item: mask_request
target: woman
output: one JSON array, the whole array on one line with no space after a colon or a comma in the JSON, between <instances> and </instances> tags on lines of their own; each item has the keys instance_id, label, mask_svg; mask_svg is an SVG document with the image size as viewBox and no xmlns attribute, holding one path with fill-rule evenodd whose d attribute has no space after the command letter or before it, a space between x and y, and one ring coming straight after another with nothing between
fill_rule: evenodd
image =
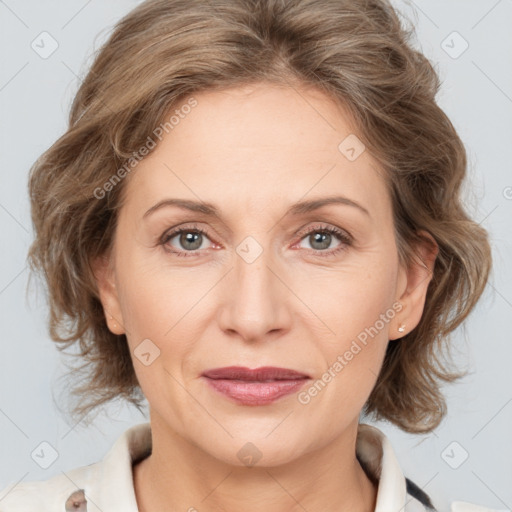
<instances>
[{"instance_id":1,"label":"woman","mask_svg":"<svg viewBox=\"0 0 512 512\"><path fill-rule=\"evenodd\" d=\"M340 511L436 510L435 500L402 473L388 439L377 427L358 423L361 413L384 419L411 433L430 433L447 414L440 384L463 376L440 364L451 332L468 316L483 292L492 264L487 232L468 217L459 198L466 167L465 146L435 100L439 79L427 59L408 45L408 35L388 1L318 0L150 0L141 4L122 20L97 56L73 103L68 131L33 165L29 183L35 238L29 254L31 265L47 279L50 303L50 333L61 349L77 343L88 382L74 390L80 400L73 411L80 418L120 395L139 407L148 399L151 421L126 430L103 460L42 482L22 483L11 488L1 502L2 512L29 510L155 511L159 510ZM460 501L452 503L452 511L490 510Z\"/></svg>"}]
</instances>

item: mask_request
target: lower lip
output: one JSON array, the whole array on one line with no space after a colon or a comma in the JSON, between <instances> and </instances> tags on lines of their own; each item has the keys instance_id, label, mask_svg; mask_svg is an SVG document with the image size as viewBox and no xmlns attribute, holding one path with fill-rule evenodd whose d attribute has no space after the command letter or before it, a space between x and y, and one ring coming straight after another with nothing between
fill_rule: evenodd
<instances>
[{"instance_id":1,"label":"lower lip","mask_svg":"<svg viewBox=\"0 0 512 512\"><path fill-rule=\"evenodd\" d=\"M299 390L309 379L305 378L293 380L283 380L268 382L254 382L226 379L215 379L205 378L209 385L215 390L243 405L263 405L271 403L282 397L295 392Z\"/></svg>"}]
</instances>

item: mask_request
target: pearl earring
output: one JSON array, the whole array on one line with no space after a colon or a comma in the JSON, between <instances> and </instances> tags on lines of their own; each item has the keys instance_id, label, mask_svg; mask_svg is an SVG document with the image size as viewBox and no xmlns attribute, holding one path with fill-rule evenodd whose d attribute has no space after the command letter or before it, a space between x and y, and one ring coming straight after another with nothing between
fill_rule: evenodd
<instances>
[{"instance_id":1,"label":"pearl earring","mask_svg":"<svg viewBox=\"0 0 512 512\"><path fill-rule=\"evenodd\" d=\"M112 321L113 320L113 316L109 314L109 317L111 321L113 322L111 322L112 324L112 328L115 328L117 324L115 321Z\"/></svg>"},{"instance_id":2,"label":"pearl earring","mask_svg":"<svg viewBox=\"0 0 512 512\"><path fill-rule=\"evenodd\" d=\"M405 331L405 324L402 324L402 325L398 327L398 331L401 333Z\"/></svg>"}]
</instances>

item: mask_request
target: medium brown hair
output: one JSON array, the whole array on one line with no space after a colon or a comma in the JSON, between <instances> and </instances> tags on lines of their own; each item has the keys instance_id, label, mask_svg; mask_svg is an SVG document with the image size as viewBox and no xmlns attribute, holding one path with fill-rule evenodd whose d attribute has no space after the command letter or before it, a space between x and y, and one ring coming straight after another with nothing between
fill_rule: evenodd
<instances>
[{"instance_id":1,"label":"medium brown hair","mask_svg":"<svg viewBox=\"0 0 512 512\"><path fill-rule=\"evenodd\" d=\"M71 413L80 418L113 398L125 398L140 409L144 399L136 378L125 335L114 335L107 327L91 264L95 257L110 253L118 212L122 205L127 163L143 147L159 125L166 122L170 111L195 93L264 82L293 87L314 87L346 107L360 138L385 173L392 203L399 262L407 266L413 260L420 229L429 232L440 247L419 326L402 338L389 343L382 369L363 411L391 422L408 432L429 432L437 426L447 412L440 385L465 375L449 367L449 335L468 316L484 290L491 267L491 252L487 232L467 215L460 198L467 163L465 148L452 123L434 99L441 83L429 60L409 42L415 30L405 27L388 0L149 0L142 3L118 23L107 42L102 46L73 100L67 132L39 158L30 171L29 188L35 237L28 254L31 270L41 272L47 284L49 308L49 333L61 351L74 344L80 367L72 394L79 397Z\"/></svg>"}]
</instances>

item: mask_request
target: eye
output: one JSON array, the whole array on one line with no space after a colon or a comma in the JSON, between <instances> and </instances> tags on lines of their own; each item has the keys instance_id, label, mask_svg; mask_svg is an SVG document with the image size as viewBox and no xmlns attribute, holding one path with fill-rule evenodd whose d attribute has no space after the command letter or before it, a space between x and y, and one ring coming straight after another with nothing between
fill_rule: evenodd
<instances>
[{"instance_id":1,"label":"eye","mask_svg":"<svg viewBox=\"0 0 512 512\"><path fill-rule=\"evenodd\" d=\"M311 249L319 256L330 256L347 249L352 243L352 237L347 233L338 228L330 226L314 226L307 229L306 233L302 233L301 241L306 240L310 245ZM332 249L326 251L337 238L340 243Z\"/></svg>"},{"instance_id":2,"label":"eye","mask_svg":"<svg viewBox=\"0 0 512 512\"><path fill-rule=\"evenodd\" d=\"M331 226L317 225L309 228L304 232L301 233L301 241L306 240L310 245L310 249L314 254L322 257L327 256L331 256L347 249L353 242L351 235L341 229ZM194 225L174 229L164 234L161 239L160 244L165 246L166 250L177 256L182 257L199 256L202 250L209 249L206 242L209 238L206 231ZM336 247L329 249L329 248L336 239L339 243ZM171 242L175 239L174 243Z\"/></svg>"},{"instance_id":3,"label":"eye","mask_svg":"<svg viewBox=\"0 0 512 512\"><path fill-rule=\"evenodd\" d=\"M178 256L183 257L193 256L195 254L201 249L206 249L203 246L203 242L208 238L206 232L196 226L190 227L181 227L164 234L160 242L162 245L170 247L169 251ZM176 243L178 247L169 242L176 238Z\"/></svg>"}]
</instances>

